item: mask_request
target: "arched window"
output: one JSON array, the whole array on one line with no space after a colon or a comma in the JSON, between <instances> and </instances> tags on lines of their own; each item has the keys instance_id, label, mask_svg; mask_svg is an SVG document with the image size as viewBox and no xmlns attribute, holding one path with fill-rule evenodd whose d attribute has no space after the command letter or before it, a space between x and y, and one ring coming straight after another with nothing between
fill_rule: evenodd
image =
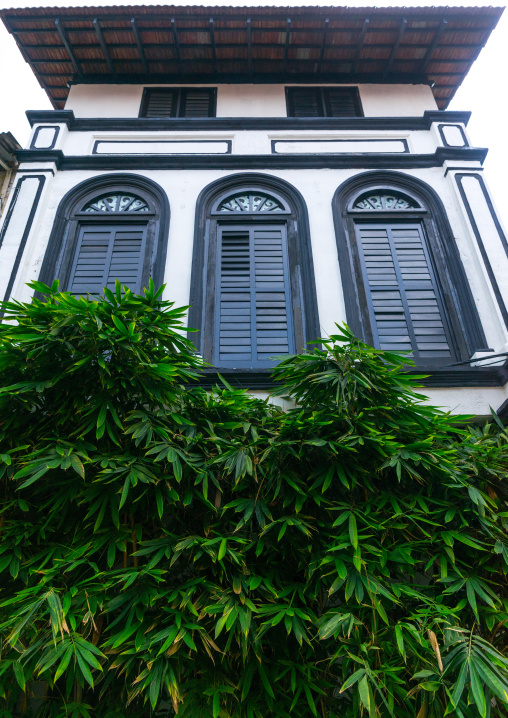
<instances>
[{"instance_id":1,"label":"arched window","mask_svg":"<svg viewBox=\"0 0 508 718\"><path fill-rule=\"evenodd\" d=\"M104 175L82 183L68 193L60 204L41 272L41 281L51 283L55 277L60 279L60 288L78 295L97 295L102 293L103 287L114 288L116 279L138 294L152 276L157 285L163 282L169 214L168 198L158 185L143 176L127 175Z\"/></svg>"},{"instance_id":2,"label":"arched window","mask_svg":"<svg viewBox=\"0 0 508 718\"><path fill-rule=\"evenodd\" d=\"M441 203L434 191L422 182L398 172L360 174L340 187L333 199L339 257L346 305L348 323L359 338L381 349L409 351L412 359L420 366L444 366L470 357L476 351L487 346L454 238Z\"/></svg>"},{"instance_id":3,"label":"arched window","mask_svg":"<svg viewBox=\"0 0 508 718\"><path fill-rule=\"evenodd\" d=\"M259 175L238 175L215 183L204 190L198 201L191 290L191 310L188 324L200 332L191 336L206 360L216 367L243 371L268 369L277 363L277 357L301 351L308 340L318 337L317 308L306 209L302 198L291 186L276 178Z\"/></svg>"}]
</instances>

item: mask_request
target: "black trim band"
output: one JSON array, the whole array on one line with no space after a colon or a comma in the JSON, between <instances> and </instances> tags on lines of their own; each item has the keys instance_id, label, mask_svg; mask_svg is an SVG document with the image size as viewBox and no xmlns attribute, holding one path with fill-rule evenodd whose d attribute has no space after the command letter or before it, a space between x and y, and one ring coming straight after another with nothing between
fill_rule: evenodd
<instances>
[{"instance_id":1,"label":"black trim band","mask_svg":"<svg viewBox=\"0 0 508 718\"><path fill-rule=\"evenodd\" d=\"M455 178L458 189L477 242L488 275L502 316L507 329L508 327L508 311L505 304L490 261L480 232L463 186L462 181L464 177L471 177L476 179L479 183L483 193L504 249L508 256L508 243L495 212L489 196L482 176L471 173L466 174L462 173L456 173Z\"/></svg>"},{"instance_id":2,"label":"black trim band","mask_svg":"<svg viewBox=\"0 0 508 718\"><path fill-rule=\"evenodd\" d=\"M425 111L422 116L410 117L309 118L265 117L203 118L76 118L72 110L56 110L52 111L27 111L26 115L31 126L38 123L65 123L70 131L102 131L183 130L187 131L198 130L317 130L429 130L433 122L460 123L467 124L472 113L453 111Z\"/></svg>"},{"instance_id":3,"label":"black trim band","mask_svg":"<svg viewBox=\"0 0 508 718\"><path fill-rule=\"evenodd\" d=\"M59 170L76 170L81 169L104 170L159 169L191 170L202 169L221 169L225 170L242 169L319 169L323 168L340 169L346 168L381 169L398 169L440 167L446 160L475 161L483 163L489 150L482 148L452 148L438 147L434 154L398 154L375 153L363 155L346 154L300 155L174 155L135 155L135 167L133 167L133 155L86 155L82 156L66 155L60 150L17 150L16 155L19 162L54 162Z\"/></svg>"},{"instance_id":4,"label":"black trim band","mask_svg":"<svg viewBox=\"0 0 508 718\"><path fill-rule=\"evenodd\" d=\"M508 361L504 366L494 367L458 368L442 369L428 369L424 367L409 370L407 374L416 376L427 375L421 381L422 386L430 388L502 387L508 382ZM220 371L220 375L232 386L236 388L258 390L271 390L281 385L272 380L269 372L258 372L236 371L230 372ZM223 386L217 371L212 370L204 372L196 382L192 382L188 387L197 386L210 390L213 386Z\"/></svg>"},{"instance_id":5,"label":"black trim band","mask_svg":"<svg viewBox=\"0 0 508 718\"><path fill-rule=\"evenodd\" d=\"M55 147L60 131L60 127L57 125L44 125L37 127L32 138L30 146L30 150L51 150ZM37 139L41 130L47 130L50 129L54 130L53 138L51 144L46 147L37 147Z\"/></svg>"},{"instance_id":6,"label":"black trim band","mask_svg":"<svg viewBox=\"0 0 508 718\"><path fill-rule=\"evenodd\" d=\"M13 286L26 244L38 206L43 188L47 178L43 175L25 175L17 182L15 192L6 218L3 226L0 238L0 247L4 238L20 193L22 183L28 179L37 179L39 183L25 226L18 249L4 297L4 301L8 301Z\"/></svg>"}]
</instances>

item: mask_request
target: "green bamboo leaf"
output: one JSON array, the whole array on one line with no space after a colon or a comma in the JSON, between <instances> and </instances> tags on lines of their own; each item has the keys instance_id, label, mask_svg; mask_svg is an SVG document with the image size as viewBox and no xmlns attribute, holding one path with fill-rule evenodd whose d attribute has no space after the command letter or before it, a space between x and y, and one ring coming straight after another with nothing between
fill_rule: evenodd
<instances>
[{"instance_id":1,"label":"green bamboo leaf","mask_svg":"<svg viewBox=\"0 0 508 718\"><path fill-rule=\"evenodd\" d=\"M67 668L70 662L70 660L74 652L72 644L66 650L60 663L56 671L53 679L55 682L63 675Z\"/></svg>"},{"instance_id":2,"label":"green bamboo leaf","mask_svg":"<svg viewBox=\"0 0 508 718\"><path fill-rule=\"evenodd\" d=\"M358 681L365 675L366 671L365 669L358 669L345 681L340 690L341 693L348 689Z\"/></svg>"},{"instance_id":3,"label":"green bamboo leaf","mask_svg":"<svg viewBox=\"0 0 508 718\"><path fill-rule=\"evenodd\" d=\"M358 548L358 538L356 518L352 512L349 517L349 534L351 543L354 548Z\"/></svg>"},{"instance_id":4,"label":"green bamboo leaf","mask_svg":"<svg viewBox=\"0 0 508 718\"><path fill-rule=\"evenodd\" d=\"M466 681L467 676L469 671L469 662L467 659L463 664L461 668L456 682L452 692L451 698L453 706L457 708L463 693Z\"/></svg>"},{"instance_id":5,"label":"green bamboo leaf","mask_svg":"<svg viewBox=\"0 0 508 718\"><path fill-rule=\"evenodd\" d=\"M16 680L22 691L25 691L26 681L24 673L23 667L19 661L14 661L12 665L14 673Z\"/></svg>"},{"instance_id":6,"label":"green bamboo leaf","mask_svg":"<svg viewBox=\"0 0 508 718\"><path fill-rule=\"evenodd\" d=\"M226 554L227 548L227 539L223 538L220 543L220 545L218 553L218 559L219 561L223 559Z\"/></svg>"},{"instance_id":7,"label":"green bamboo leaf","mask_svg":"<svg viewBox=\"0 0 508 718\"><path fill-rule=\"evenodd\" d=\"M482 684L481 683L480 678L476 669L475 661L471 658L470 665L470 677L472 694L481 718L486 718L487 710L487 706Z\"/></svg>"},{"instance_id":8,"label":"green bamboo leaf","mask_svg":"<svg viewBox=\"0 0 508 718\"><path fill-rule=\"evenodd\" d=\"M371 707L370 693L369 688L368 679L366 675L365 675L359 680L358 685L359 695L361 702L370 713Z\"/></svg>"},{"instance_id":9,"label":"green bamboo leaf","mask_svg":"<svg viewBox=\"0 0 508 718\"><path fill-rule=\"evenodd\" d=\"M275 695L266 674L262 664L258 664L258 672L262 683L265 690L272 699L275 699Z\"/></svg>"}]
</instances>

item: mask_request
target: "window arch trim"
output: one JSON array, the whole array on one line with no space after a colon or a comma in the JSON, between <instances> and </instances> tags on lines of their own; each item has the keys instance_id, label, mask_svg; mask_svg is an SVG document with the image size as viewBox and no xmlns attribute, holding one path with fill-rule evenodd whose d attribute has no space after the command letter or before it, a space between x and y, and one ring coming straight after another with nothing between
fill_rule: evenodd
<instances>
[{"instance_id":1,"label":"window arch trim","mask_svg":"<svg viewBox=\"0 0 508 718\"><path fill-rule=\"evenodd\" d=\"M170 217L169 201L162 187L149 178L140 175L127 173L115 173L97 176L86 180L74 186L62 198L58 207L39 276L39 281L49 284L58 276L62 288L66 286L69 279L78 238L78 230L80 223L98 224L113 220L115 224L122 223L148 223L151 236L151 249L149 255L145 255L143 274L152 277L156 286L162 285L164 278ZM150 211L140 213L120 212L108 213L104 212L90 213L81 211L89 201L104 194L118 191L134 194L141 197L149 205Z\"/></svg>"},{"instance_id":2,"label":"window arch trim","mask_svg":"<svg viewBox=\"0 0 508 718\"><path fill-rule=\"evenodd\" d=\"M430 251L433 259L439 266L438 276L446 303L446 318L449 324L458 359L468 360L476 351L485 350L487 343L470 287L444 206L436 192L422 180L394 171L378 172L366 172L351 178L338 187L332 201L336 238L348 324L356 335L367 343L373 344L372 321L367 302L364 272L359 271L356 247L357 239L352 224L359 219L393 221L421 220L426 227ZM418 201L423 210L381 211L351 211L352 203L366 191L380 189L403 192Z\"/></svg>"},{"instance_id":3,"label":"window arch trim","mask_svg":"<svg viewBox=\"0 0 508 718\"><path fill-rule=\"evenodd\" d=\"M189 334L199 353L206 354L203 328L206 317L207 287L214 286L216 266L211 245L215 225L221 222L237 222L244 219L251 223L268 222L272 224L289 222L291 250L296 258L297 269L290 281L297 284L298 295L301 306L301 326L295 326L296 334L301 336L302 345L319 337L319 322L307 207L301 194L292 185L274 176L258 173L239 173L214 181L203 189L197 199L190 297L189 327L198 329ZM281 201L288 209L288 213L215 213L214 208L225 198L239 191L254 190L272 195ZM267 371L254 365L252 369L244 368L232 371L257 374ZM297 346L298 352L303 346Z\"/></svg>"}]
</instances>

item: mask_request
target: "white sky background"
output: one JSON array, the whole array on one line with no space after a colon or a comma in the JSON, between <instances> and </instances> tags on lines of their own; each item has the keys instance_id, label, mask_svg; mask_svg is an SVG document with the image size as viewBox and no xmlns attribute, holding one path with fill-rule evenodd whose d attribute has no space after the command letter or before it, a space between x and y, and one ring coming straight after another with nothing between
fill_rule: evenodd
<instances>
[{"instance_id":1,"label":"white sky background","mask_svg":"<svg viewBox=\"0 0 508 718\"><path fill-rule=\"evenodd\" d=\"M448 108L452 110L471 110L473 114L468 126L468 132L473 145L490 149L485 163L486 178L504 225L508 229L508 177L508 11L507 9ZM49 101L19 51L13 39L0 21L0 131L11 131L23 147L27 143L29 126L24 114L27 109L52 109ZM99 2L52 0L43 1L33 0L0 0L0 7L58 7L98 5L103 6L126 5L225 5L252 6L267 5L289 7L283 0L250 0L223 2L219 0L187 0L183 2L148 0L133 2L118 0L103 0ZM448 0L444 3L428 0L372 0L366 3L356 2L351 4L356 7L367 6L387 7L394 6L481 6L486 4L472 0ZM293 0L292 6L336 6L349 4L338 0Z\"/></svg>"}]
</instances>

